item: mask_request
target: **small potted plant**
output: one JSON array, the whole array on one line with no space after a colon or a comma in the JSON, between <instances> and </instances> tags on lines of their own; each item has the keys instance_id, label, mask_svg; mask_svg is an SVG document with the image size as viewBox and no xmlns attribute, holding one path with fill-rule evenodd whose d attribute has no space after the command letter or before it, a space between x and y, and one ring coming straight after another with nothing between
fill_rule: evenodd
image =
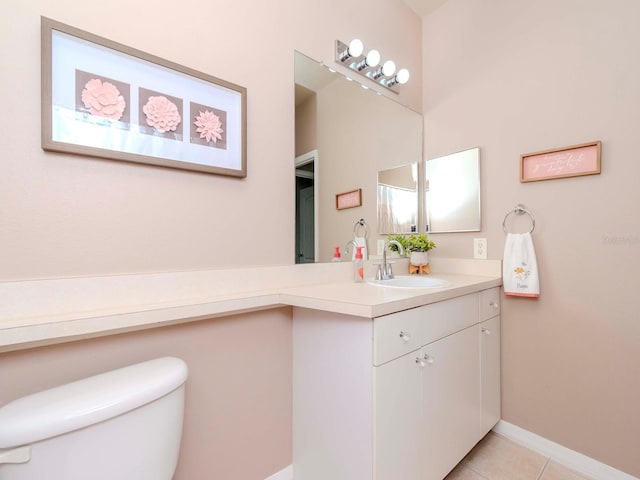
<instances>
[{"instance_id":1,"label":"small potted plant","mask_svg":"<svg viewBox=\"0 0 640 480\"><path fill-rule=\"evenodd\" d=\"M428 257L428 251L436 247L435 243L429 239L426 233L419 234L412 234L407 237L407 249L410 253L410 262L412 265L419 266L428 265L429 262Z\"/></svg>"},{"instance_id":2,"label":"small potted plant","mask_svg":"<svg viewBox=\"0 0 640 480\"><path fill-rule=\"evenodd\" d=\"M400 235L390 235L387 240L394 240L403 245L404 253L410 257L410 261L411 265L420 266L429 264L428 257L428 251L436 247L436 244L432 241L425 232L420 234ZM397 245L391 244L389 248L393 251L397 251Z\"/></svg>"}]
</instances>

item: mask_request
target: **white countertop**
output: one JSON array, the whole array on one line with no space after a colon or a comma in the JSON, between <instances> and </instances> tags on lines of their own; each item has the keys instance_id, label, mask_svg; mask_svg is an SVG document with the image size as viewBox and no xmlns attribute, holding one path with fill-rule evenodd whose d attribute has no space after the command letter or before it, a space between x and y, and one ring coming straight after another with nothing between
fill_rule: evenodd
<instances>
[{"instance_id":1,"label":"white countertop","mask_svg":"<svg viewBox=\"0 0 640 480\"><path fill-rule=\"evenodd\" d=\"M280 299L283 304L369 318L373 318L474 292L501 285L501 277L439 273L432 276L448 281L448 286L436 288L392 288L362 283L358 284L352 282L334 283L323 285L311 285L285 289L280 292Z\"/></svg>"},{"instance_id":2,"label":"white countertop","mask_svg":"<svg viewBox=\"0 0 640 480\"><path fill-rule=\"evenodd\" d=\"M500 261L487 261L432 259L433 276L447 280L448 286L439 288L411 289L390 288L351 282L352 268L351 263L261 267L203 271L37 280L18 282L0 282L0 352L136 330L286 306L292 306L370 318L376 317L501 285Z\"/></svg>"}]
</instances>

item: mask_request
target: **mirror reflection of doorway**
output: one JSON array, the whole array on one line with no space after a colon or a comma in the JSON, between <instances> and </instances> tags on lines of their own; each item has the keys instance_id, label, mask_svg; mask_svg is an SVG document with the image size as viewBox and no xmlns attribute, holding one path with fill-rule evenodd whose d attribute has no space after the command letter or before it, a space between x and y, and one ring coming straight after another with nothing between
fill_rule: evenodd
<instances>
[{"instance_id":1,"label":"mirror reflection of doorway","mask_svg":"<svg viewBox=\"0 0 640 480\"><path fill-rule=\"evenodd\" d=\"M315 170L317 159L317 152L313 151L296 158L295 164L296 198L296 221L295 228L296 232L295 253L295 263L313 263L317 261L316 254L317 243L316 242L316 226L317 218L316 213Z\"/></svg>"}]
</instances>

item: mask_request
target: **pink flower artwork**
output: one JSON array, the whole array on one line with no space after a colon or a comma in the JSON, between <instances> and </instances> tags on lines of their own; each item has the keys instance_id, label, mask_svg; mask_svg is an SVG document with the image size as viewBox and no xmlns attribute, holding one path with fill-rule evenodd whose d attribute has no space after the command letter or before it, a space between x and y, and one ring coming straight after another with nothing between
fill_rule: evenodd
<instances>
[{"instance_id":1,"label":"pink flower artwork","mask_svg":"<svg viewBox=\"0 0 640 480\"><path fill-rule=\"evenodd\" d=\"M116 86L108 82L103 82L99 79L91 79L86 83L81 95L84 106L89 109L92 115L108 118L114 120L119 120L122 116L126 105L125 100Z\"/></svg>"},{"instance_id":2,"label":"pink flower artwork","mask_svg":"<svg viewBox=\"0 0 640 480\"><path fill-rule=\"evenodd\" d=\"M182 120L176 105L164 96L150 96L147 102L143 107L143 111L147 118L147 124L162 133L170 131L175 131Z\"/></svg>"},{"instance_id":3,"label":"pink flower artwork","mask_svg":"<svg viewBox=\"0 0 640 480\"><path fill-rule=\"evenodd\" d=\"M222 123L218 116L206 109L204 112L200 111L200 115L196 116L194 124L198 127L196 132L200 134L200 138L205 138L207 142L212 142L217 143L217 141L222 139L222 132L223 134Z\"/></svg>"}]
</instances>

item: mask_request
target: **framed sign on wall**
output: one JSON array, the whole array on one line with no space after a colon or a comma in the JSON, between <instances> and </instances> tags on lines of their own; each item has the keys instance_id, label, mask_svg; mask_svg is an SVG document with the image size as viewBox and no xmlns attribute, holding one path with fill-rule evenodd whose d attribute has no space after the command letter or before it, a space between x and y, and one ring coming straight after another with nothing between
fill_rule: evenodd
<instances>
[{"instance_id":1,"label":"framed sign on wall","mask_svg":"<svg viewBox=\"0 0 640 480\"><path fill-rule=\"evenodd\" d=\"M586 175L600 174L601 168L601 141L594 142L537 152L521 155L520 182L529 182Z\"/></svg>"}]
</instances>

